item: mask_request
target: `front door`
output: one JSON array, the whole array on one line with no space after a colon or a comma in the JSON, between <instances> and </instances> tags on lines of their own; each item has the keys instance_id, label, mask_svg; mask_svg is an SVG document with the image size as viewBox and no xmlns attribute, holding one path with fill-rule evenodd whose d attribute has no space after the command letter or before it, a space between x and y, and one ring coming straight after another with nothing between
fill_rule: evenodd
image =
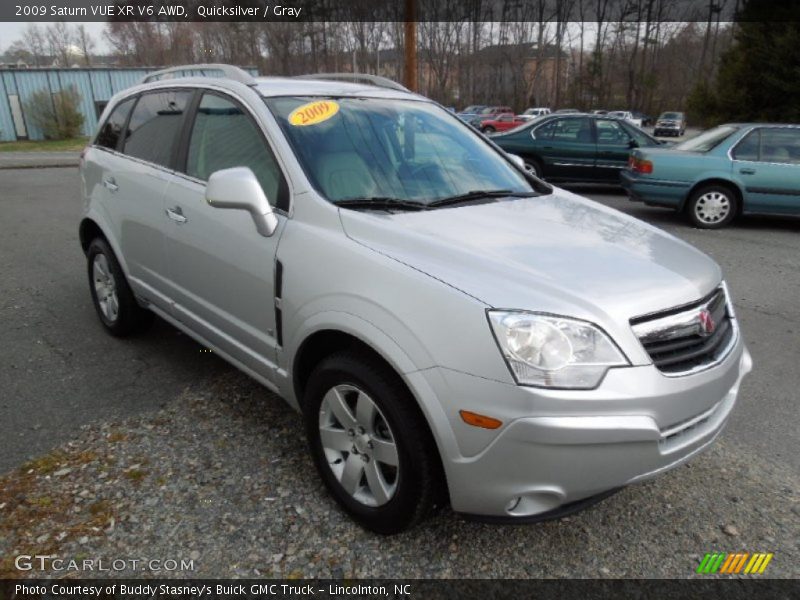
<instances>
[{"instance_id":1,"label":"front door","mask_svg":"<svg viewBox=\"0 0 800 600\"><path fill-rule=\"evenodd\" d=\"M260 129L246 108L231 98L217 93L205 92L199 103L186 149L184 174L175 176L166 191L165 217L170 222L166 238L166 253L176 317L248 368L270 380L274 378L277 342L274 299L275 259L279 240L286 222L285 216L278 212L279 227L270 238L258 234L249 212L242 210L212 208L205 200L206 182L211 174L222 169L241 166L248 167L254 172L271 204L283 202L288 192L282 173Z\"/></svg>"},{"instance_id":2,"label":"front door","mask_svg":"<svg viewBox=\"0 0 800 600\"><path fill-rule=\"evenodd\" d=\"M549 121L533 130L534 146L541 157L544 177L562 180L594 180L594 171L596 147L591 121L585 117L564 117Z\"/></svg>"}]
</instances>

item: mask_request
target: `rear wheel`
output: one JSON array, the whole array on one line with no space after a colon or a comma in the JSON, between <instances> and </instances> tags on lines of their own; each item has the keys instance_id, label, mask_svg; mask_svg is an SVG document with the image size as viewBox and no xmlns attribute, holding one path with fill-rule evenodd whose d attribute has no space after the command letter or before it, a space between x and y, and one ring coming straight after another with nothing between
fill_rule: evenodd
<instances>
[{"instance_id":1,"label":"rear wheel","mask_svg":"<svg viewBox=\"0 0 800 600\"><path fill-rule=\"evenodd\" d=\"M400 380L392 370L369 356L353 352L343 352L324 359L310 376L304 400L304 409L308 442L318 471L325 484L338 503L361 525L377 533L390 534L408 529L428 514L441 495L442 474L436 446L422 416Z\"/></svg>"},{"instance_id":2,"label":"rear wheel","mask_svg":"<svg viewBox=\"0 0 800 600\"><path fill-rule=\"evenodd\" d=\"M98 315L106 330L113 335L123 337L144 329L153 321L153 313L139 306L129 286L117 259L107 242L101 238L95 238L89 246L87 253L87 265L91 296Z\"/></svg>"},{"instance_id":3,"label":"rear wheel","mask_svg":"<svg viewBox=\"0 0 800 600\"><path fill-rule=\"evenodd\" d=\"M691 196L686 207L686 214L691 223L699 228L708 229L716 229L728 225L735 217L738 204L738 200L734 191L729 187L722 185L709 185L698 188Z\"/></svg>"}]
</instances>

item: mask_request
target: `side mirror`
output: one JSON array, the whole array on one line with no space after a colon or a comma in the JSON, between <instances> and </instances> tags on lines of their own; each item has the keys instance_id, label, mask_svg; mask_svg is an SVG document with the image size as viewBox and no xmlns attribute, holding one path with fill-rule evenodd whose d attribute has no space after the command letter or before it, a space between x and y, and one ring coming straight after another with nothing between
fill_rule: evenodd
<instances>
[{"instance_id":1,"label":"side mirror","mask_svg":"<svg viewBox=\"0 0 800 600\"><path fill-rule=\"evenodd\" d=\"M525 162L523 158L515 154L510 154L509 152L508 156L511 161L517 166L521 169L525 170Z\"/></svg>"},{"instance_id":2,"label":"side mirror","mask_svg":"<svg viewBox=\"0 0 800 600\"><path fill-rule=\"evenodd\" d=\"M630 139L628 143L628 147L632 149L636 148L640 147L639 146L638 142L634 139Z\"/></svg>"},{"instance_id":3,"label":"side mirror","mask_svg":"<svg viewBox=\"0 0 800 600\"><path fill-rule=\"evenodd\" d=\"M205 197L208 204L216 208L227 209L243 209L249 212L259 233L266 237L272 236L278 225L278 221L257 179L251 170L246 167L235 167L214 172L209 178L206 189Z\"/></svg>"}]
</instances>

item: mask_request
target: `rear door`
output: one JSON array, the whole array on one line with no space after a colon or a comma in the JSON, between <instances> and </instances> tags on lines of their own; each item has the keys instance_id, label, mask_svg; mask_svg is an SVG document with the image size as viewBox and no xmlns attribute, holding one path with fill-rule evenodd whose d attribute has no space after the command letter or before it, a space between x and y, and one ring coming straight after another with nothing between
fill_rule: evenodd
<instances>
[{"instance_id":1,"label":"rear door","mask_svg":"<svg viewBox=\"0 0 800 600\"><path fill-rule=\"evenodd\" d=\"M164 192L171 176L179 139L187 109L193 90L184 89L148 91L139 96L128 120L121 143L122 155L115 156L108 174L107 186L112 192L113 215L118 232L118 239L129 270L129 282L136 293L168 312L171 304L167 294L167 276L164 252Z\"/></svg>"},{"instance_id":2,"label":"rear door","mask_svg":"<svg viewBox=\"0 0 800 600\"><path fill-rule=\"evenodd\" d=\"M743 138L732 150L734 176L742 182L745 188L745 211L785 214L800 214L800 127L764 127L756 129Z\"/></svg>"},{"instance_id":3,"label":"rear door","mask_svg":"<svg viewBox=\"0 0 800 600\"><path fill-rule=\"evenodd\" d=\"M596 178L600 180L607 180L615 183L619 181L619 172L626 167L631 149L632 138L628 133L625 127L620 121L611 119L595 119L597 145Z\"/></svg>"},{"instance_id":4,"label":"rear door","mask_svg":"<svg viewBox=\"0 0 800 600\"><path fill-rule=\"evenodd\" d=\"M169 272L170 294L176 301L174 309L176 317L228 354L267 379L273 380L277 346L280 342L280 331L276 319L277 307L275 300L277 246L285 225L289 199L287 182L260 126L245 105L227 94L204 90L187 131L180 160L181 175L174 178L167 189L165 210L169 216L166 249ZM259 235L248 211L212 208L205 200L206 183L211 174L222 169L240 166L249 167L255 174L275 211L279 222L277 231L270 237Z\"/></svg>"},{"instance_id":5,"label":"rear door","mask_svg":"<svg viewBox=\"0 0 800 600\"><path fill-rule=\"evenodd\" d=\"M593 127L589 118L576 116L552 119L532 130L531 134L534 139L534 148L541 157L544 177L567 180L590 180L595 178L595 161L596 147Z\"/></svg>"},{"instance_id":6,"label":"rear door","mask_svg":"<svg viewBox=\"0 0 800 600\"><path fill-rule=\"evenodd\" d=\"M118 203L115 195L118 189L115 183L115 178L119 165L120 150L122 139L122 134L136 99L136 97L123 100L116 105L103 123L90 149L84 156L83 168L81 171L84 196L96 206L105 211L107 222L114 230L110 233L114 240L119 240L119 232L115 226L118 222L114 208ZM125 257L119 257L123 262Z\"/></svg>"}]
</instances>

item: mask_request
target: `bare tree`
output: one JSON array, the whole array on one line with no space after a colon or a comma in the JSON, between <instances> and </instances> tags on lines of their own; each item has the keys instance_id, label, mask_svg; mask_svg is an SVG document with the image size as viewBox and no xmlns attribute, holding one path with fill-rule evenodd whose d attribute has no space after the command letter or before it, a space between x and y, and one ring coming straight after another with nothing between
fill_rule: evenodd
<instances>
[{"instance_id":1,"label":"bare tree","mask_svg":"<svg viewBox=\"0 0 800 600\"><path fill-rule=\"evenodd\" d=\"M77 26L75 33L75 38L77 45L81 51L85 66L91 66L92 62L92 54L96 46L94 39L87 30L84 24L81 24Z\"/></svg>"},{"instance_id":2,"label":"bare tree","mask_svg":"<svg viewBox=\"0 0 800 600\"><path fill-rule=\"evenodd\" d=\"M29 24L23 32L20 39L11 44L7 52L11 56L15 58L15 60L22 61L37 67L45 66L47 58L47 46L45 33L37 24Z\"/></svg>"},{"instance_id":3,"label":"bare tree","mask_svg":"<svg viewBox=\"0 0 800 600\"><path fill-rule=\"evenodd\" d=\"M45 31L48 51L58 65L63 67L67 67L71 66L75 58L74 53L74 47L75 37L72 28L66 22L55 22L48 26Z\"/></svg>"}]
</instances>

